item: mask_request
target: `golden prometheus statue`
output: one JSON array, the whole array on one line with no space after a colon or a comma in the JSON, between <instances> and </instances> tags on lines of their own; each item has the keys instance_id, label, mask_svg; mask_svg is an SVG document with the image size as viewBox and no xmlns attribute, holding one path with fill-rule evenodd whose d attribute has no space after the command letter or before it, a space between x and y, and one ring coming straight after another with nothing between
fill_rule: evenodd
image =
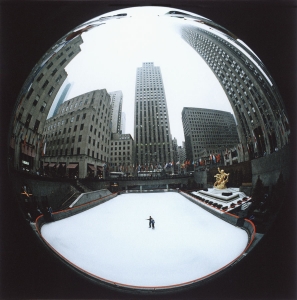
<instances>
[{"instance_id":1,"label":"golden prometheus statue","mask_svg":"<svg viewBox=\"0 0 297 300\"><path fill-rule=\"evenodd\" d=\"M214 184L214 188L221 189L226 189L226 183L228 182L229 174L230 173L225 173L224 170L220 170L220 168L218 168L219 173L214 176L216 178L216 182Z\"/></svg>"}]
</instances>

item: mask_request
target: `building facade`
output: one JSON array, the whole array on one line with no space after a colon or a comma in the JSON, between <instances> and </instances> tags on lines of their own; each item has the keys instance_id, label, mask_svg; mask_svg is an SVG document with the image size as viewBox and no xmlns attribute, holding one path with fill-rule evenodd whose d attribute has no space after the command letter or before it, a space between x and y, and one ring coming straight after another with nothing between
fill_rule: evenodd
<instances>
[{"instance_id":1,"label":"building facade","mask_svg":"<svg viewBox=\"0 0 297 300\"><path fill-rule=\"evenodd\" d=\"M238 145L239 141L235 120L233 116L230 112L208 109L184 107L182 113L182 120L185 138L186 157L191 161L198 161L201 156L201 150L205 151L210 155L221 154L226 148L228 149Z\"/></svg>"},{"instance_id":2,"label":"building facade","mask_svg":"<svg viewBox=\"0 0 297 300\"><path fill-rule=\"evenodd\" d=\"M182 30L182 38L201 56L211 69L219 81L227 96L233 109L238 127L239 139L245 150L245 160L251 159L257 156L271 153L281 148L289 142L290 130L288 120L280 94L272 78L259 58L247 47L235 37L226 32L213 30L213 28L197 22L197 25L185 25Z\"/></svg>"},{"instance_id":3,"label":"building facade","mask_svg":"<svg viewBox=\"0 0 297 300\"><path fill-rule=\"evenodd\" d=\"M116 92L111 92L109 93L111 98L111 115L112 129L112 133L119 133L121 132L121 128L122 122L121 124L122 112L122 106L123 96L122 91L114 91Z\"/></svg>"},{"instance_id":4,"label":"building facade","mask_svg":"<svg viewBox=\"0 0 297 300\"><path fill-rule=\"evenodd\" d=\"M101 175L103 168L109 162L109 150L111 134L111 120L110 122L111 113L110 96L105 89L88 92L64 102L59 108L57 115L48 119L45 124L43 135L44 141L44 153L42 157L43 165L44 169L55 174L72 177L76 176L80 178L91 176ZM54 169L45 169L49 167Z\"/></svg>"},{"instance_id":5,"label":"building facade","mask_svg":"<svg viewBox=\"0 0 297 300\"><path fill-rule=\"evenodd\" d=\"M134 162L135 152L134 141L131 135L127 134L113 133L110 145L109 171L119 172L123 172L129 175L133 175L134 171Z\"/></svg>"},{"instance_id":6,"label":"building facade","mask_svg":"<svg viewBox=\"0 0 297 300\"><path fill-rule=\"evenodd\" d=\"M137 68L135 92L135 101L134 134L136 150L135 157L137 165L146 166L164 165L172 161L172 141L165 92L160 67L154 66L154 62L144 62L141 67Z\"/></svg>"},{"instance_id":7,"label":"building facade","mask_svg":"<svg viewBox=\"0 0 297 300\"><path fill-rule=\"evenodd\" d=\"M67 77L65 68L77 54L81 51L80 46L83 42L80 35L59 48L51 49L44 55L34 68L24 84L21 91L12 126L9 156L11 160L11 166L17 169L22 169L36 171L40 166L39 162L42 144L42 135L45 122L52 104L58 91Z\"/></svg>"}]
</instances>

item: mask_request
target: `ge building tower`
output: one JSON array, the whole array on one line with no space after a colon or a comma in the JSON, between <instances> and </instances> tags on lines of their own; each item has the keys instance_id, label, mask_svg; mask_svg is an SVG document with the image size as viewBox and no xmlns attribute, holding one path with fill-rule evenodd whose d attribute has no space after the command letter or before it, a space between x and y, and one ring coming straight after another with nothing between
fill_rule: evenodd
<instances>
[{"instance_id":1,"label":"ge building tower","mask_svg":"<svg viewBox=\"0 0 297 300\"><path fill-rule=\"evenodd\" d=\"M154 62L145 62L137 70L135 93L135 106L134 129L134 134L136 149L136 164L139 165L150 166L163 165L172 161L172 143L166 99L160 67L154 66Z\"/></svg>"}]
</instances>

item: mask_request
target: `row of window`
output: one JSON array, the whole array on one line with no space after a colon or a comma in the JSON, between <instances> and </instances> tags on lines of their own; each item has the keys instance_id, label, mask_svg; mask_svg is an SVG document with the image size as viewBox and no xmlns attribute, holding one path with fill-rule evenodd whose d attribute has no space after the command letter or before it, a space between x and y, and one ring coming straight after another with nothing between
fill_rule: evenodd
<instances>
[{"instance_id":1,"label":"row of window","mask_svg":"<svg viewBox=\"0 0 297 300\"><path fill-rule=\"evenodd\" d=\"M125 152L122 152L124 153L118 152L119 153L115 152L114 153L112 152L111 151L110 156L123 156L121 155L125 156L126 154ZM128 156L130 154L128 153L127 153ZM129 156L128 159L130 159Z\"/></svg>"},{"instance_id":2,"label":"row of window","mask_svg":"<svg viewBox=\"0 0 297 300\"><path fill-rule=\"evenodd\" d=\"M99 159L102 161L107 161L108 163L108 156L107 158L105 154L104 157L101 153L100 158L98 152L96 153L96 157L95 156L95 152L90 150L91 149L87 149L87 154L83 153L81 153L81 150L79 146L77 149L76 147L76 152L74 152L74 148L71 148L69 152L68 153L68 149L62 149L50 150L46 149L46 151L45 155L50 156L61 156L66 155L64 156L71 155L87 155L93 157L91 158L95 158Z\"/></svg>"},{"instance_id":3,"label":"row of window","mask_svg":"<svg viewBox=\"0 0 297 300\"><path fill-rule=\"evenodd\" d=\"M116 142L112 141L111 142L111 146L116 145L127 145L125 144L130 145L130 141L121 141L123 142L119 141L114 141Z\"/></svg>"}]
</instances>

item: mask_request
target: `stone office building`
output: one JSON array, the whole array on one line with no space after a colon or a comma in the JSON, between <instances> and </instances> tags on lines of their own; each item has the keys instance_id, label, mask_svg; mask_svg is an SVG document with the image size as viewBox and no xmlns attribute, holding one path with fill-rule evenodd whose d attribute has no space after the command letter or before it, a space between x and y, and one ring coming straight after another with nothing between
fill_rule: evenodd
<instances>
[{"instance_id":1,"label":"stone office building","mask_svg":"<svg viewBox=\"0 0 297 300\"><path fill-rule=\"evenodd\" d=\"M160 67L154 66L154 62L145 62L137 70L135 92L135 105L134 128L134 134L136 149L136 164L142 166L161 165L163 166L167 163L172 162L173 157L172 152L172 139L170 129L169 119L166 99Z\"/></svg>"},{"instance_id":2,"label":"stone office building","mask_svg":"<svg viewBox=\"0 0 297 300\"><path fill-rule=\"evenodd\" d=\"M211 154L215 155L224 152L226 148L228 149L238 145L238 135L234 116L229 112L209 109L184 107L182 113L182 120L185 138L186 157L191 161L198 161L201 156L201 151L206 152L208 156Z\"/></svg>"},{"instance_id":3,"label":"stone office building","mask_svg":"<svg viewBox=\"0 0 297 300\"><path fill-rule=\"evenodd\" d=\"M134 162L135 152L134 141L131 135L127 134L113 133L112 138L110 145L110 150L109 169L110 171L119 172L123 172L129 175L133 175L134 171Z\"/></svg>"},{"instance_id":4,"label":"stone office building","mask_svg":"<svg viewBox=\"0 0 297 300\"><path fill-rule=\"evenodd\" d=\"M59 108L57 115L48 119L45 125L43 134L46 145L44 155L42 158L44 170L50 174L73 177L76 175L80 178L91 177L98 175L101 176L104 168L107 164L109 160L109 151L111 132L111 120L110 122L111 113L110 96L105 89L100 90L95 90L81 95L64 102Z\"/></svg>"},{"instance_id":5,"label":"stone office building","mask_svg":"<svg viewBox=\"0 0 297 300\"><path fill-rule=\"evenodd\" d=\"M290 130L288 121L281 97L274 81L259 58L247 47L241 42L229 34L212 30L212 28L198 21L195 25L185 25L182 30L182 38L201 56L211 69L219 81L229 100L233 110L238 126L239 140L245 150L245 160L251 159L256 156L262 156L265 152L268 154L286 145L289 141Z\"/></svg>"},{"instance_id":6,"label":"stone office building","mask_svg":"<svg viewBox=\"0 0 297 300\"><path fill-rule=\"evenodd\" d=\"M67 76L65 68L77 54L81 51L80 46L83 42L80 35L63 46L55 50L51 49L45 54L34 68L24 84L21 91L19 100L12 126L9 157L11 161L11 166L17 169L23 169L35 171L39 169L40 165L41 149L43 147L42 140L43 128L50 109L57 93L65 80Z\"/></svg>"}]
</instances>

